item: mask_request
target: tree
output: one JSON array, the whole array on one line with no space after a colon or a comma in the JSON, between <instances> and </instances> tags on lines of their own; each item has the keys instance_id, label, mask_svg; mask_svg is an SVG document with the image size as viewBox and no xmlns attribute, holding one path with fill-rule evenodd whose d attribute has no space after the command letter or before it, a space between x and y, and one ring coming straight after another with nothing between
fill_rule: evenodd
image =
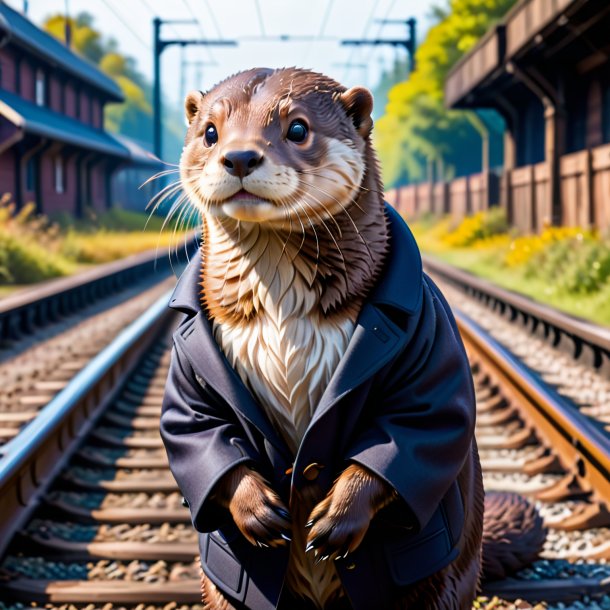
<instances>
[{"instance_id":1,"label":"tree","mask_svg":"<svg viewBox=\"0 0 610 610\"><path fill-rule=\"evenodd\" d=\"M396 85L390 90L385 113L376 124L375 139L384 172L385 184L390 186L402 180L417 182L427 178L429 166L436 165L438 177L444 179L477 171L481 162L481 143L480 136L465 112L449 110L444 107L444 81L450 69L479 39L493 24L506 14L516 0L448 0L446 7L437 7L432 12L438 23L431 28L416 54L417 68L406 81Z\"/></svg>"}]
</instances>

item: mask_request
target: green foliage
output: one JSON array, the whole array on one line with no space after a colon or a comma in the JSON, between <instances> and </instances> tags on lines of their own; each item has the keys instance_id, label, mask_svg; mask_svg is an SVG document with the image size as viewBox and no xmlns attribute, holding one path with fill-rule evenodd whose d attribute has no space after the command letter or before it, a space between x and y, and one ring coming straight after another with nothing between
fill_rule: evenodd
<instances>
[{"instance_id":1,"label":"green foliage","mask_svg":"<svg viewBox=\"0 0 610 610\"><path fill-rule=\"evenodd\" d=\"M0 264L0 284L27 284L42 281L46 279L65 275L70 268L58 256L49 256L49 252L31 240L20 240L0 229L0 251L2 255L2 260Z\"/></svg>"},{"instance_id":2,"label":"green foliage","mask_svg":"<svg viewBox=\"0 0 610 610\"><path fill-rule=\"evenodd\" d=\"M411 227L422 250L445 260L451 264L468 270L504 287L517 291L575 314L593 319L605 324L610 324L610 236L601 237L595 232L578 227L548 227L539 234L514 236L510 231L500 209L478 214L464 220L453 230L448 216L431 223L429 218L418 219Z\"/></svg>"},{"instance_id":3,"label":"green foliage","mask_svg":"<svg viewBox=\"0 0 610 610\"><path fill-rule=\"evenodd\" d=\"M463 165L468 152L475 151L480 159L480 137L465 112L447 110L444 106L444 81L450 69L477 41L488 29L509 10L516 0L448 0L447 8L439 7L433 13L440 21L431 28L416 54L417 69L410 75L409 79L394 86L390 91L385 115L376 123L375 140L384 172L384 179L387 186L397 183L405 172L410 182L421 181L426 177L427 161L442 163L446 174L438 177L444 178L450 175Z\"/></svg>"},{"instance_id":4,"label":"green foliage","mask_svg":"<svg viewBox=\"0 0 610 610\"><path fill-rule=\"evenodd\" d=\"M467 247L495 236L505 234L508 230L508 222L504 208L495 207L485 212L480 212L471 216L464 218L460 224L455 229L444 236L444 240L449 246L456 247Z\"/></svg>"},{"instance_id":5,"label":"green foliage","mask_svg":"<svg viewBox=\"0 0 610 610\"><path fill-rule=\"evenodd\" d=\"M35 215L35 205L29 204L17 212L8 195L0 197L0 286L32 283L72 273L77 270L77 264L103 263L157 247L160 256L182 246L187 237L187 233L175 230L175 223L163 226L164 219L154 215L147 224L147 214L114 208L98 216L90 211L87 219L76 221L71 215L61 214L53 221L45 216Z\"/></svg>"},{"instance_id":6,"label":"green foliage","mask_svg":"<svg viewBox=\"0 0 610 610\"><path fill-rule=\"evenodd\" d=\"M35 282L69 273L70 265L57 253L58 239L57 229L46 220L35 216L33 204L25 206L19 213L15 214L15 209L7 195L0 199L0 284L18 284Z\"/></svg>"},{"instance_id":7,"label":"green foliage","mask_svg":"<svg viewBox=\"0 0 610 610\"><path fill-rule=\"evenodd\" d=\"M531 258L526 267L526 272L529 277L541 278L556 285L558 289L574 295L589 294L600 291L610 277L610 242L606 240L599 240L592 235L580 234L579 236L550 244L547 248L539 252Z\"/></svg>"}]
</instances>

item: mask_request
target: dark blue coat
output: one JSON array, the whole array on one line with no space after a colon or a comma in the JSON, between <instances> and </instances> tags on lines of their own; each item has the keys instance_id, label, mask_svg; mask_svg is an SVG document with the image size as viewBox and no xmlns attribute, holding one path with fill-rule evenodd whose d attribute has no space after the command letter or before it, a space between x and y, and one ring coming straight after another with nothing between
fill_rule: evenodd
<instances>
[{"instance_id":1,"label":"dark blue coat","mask_svg":"<svg viewBox=\"0 0 610 610\"><path fill-rule=\"evenodd\" d=\"M292 490L312 484L303 474L308 464L322 465L316 481L325 494L348 462L359 462L390 483L402 498L389 510L379 512L359 549L335 565L354 609L384 608L396 587L406 586L439 570L457 557L456 545L463 527L464 511L456 479L470 449L475 424L475 402L469 365L450 309L435 285L423 274L419 250L408 228L396 212L387 207L391 228L391 250L382 275L364 304L349 346L322 398L295 458L215 343L210 323L200 308L200 261L192 261L178 284L169 306L187 314L174 335L174 349L163 405L161 432L169 457L170 467L189 505L194 525L199 532L202 563L207 576L222 590L254 610L272 610L277 605L287 564L287 549L256 548L245 540L234 524L229 512L209 498L220 477L239 463L253 463L287 504Z\"/></svg>"}]
</instances>

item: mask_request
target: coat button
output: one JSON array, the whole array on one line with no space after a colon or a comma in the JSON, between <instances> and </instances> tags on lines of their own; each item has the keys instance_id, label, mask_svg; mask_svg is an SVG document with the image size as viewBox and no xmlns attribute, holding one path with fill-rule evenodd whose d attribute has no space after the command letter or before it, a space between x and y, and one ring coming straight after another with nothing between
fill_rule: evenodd
<instances>
[{"instance_id":1,"label":"coat button","mask_svg":"<svg viewBox=\"0 0 610 610\"><path fill-rule=\"evenodd\" d=\"M303 476L309 481L315 481L324 467L322 464L316 463L311 463L305 468L303 472Z\"/></svg>"}]
</instances>

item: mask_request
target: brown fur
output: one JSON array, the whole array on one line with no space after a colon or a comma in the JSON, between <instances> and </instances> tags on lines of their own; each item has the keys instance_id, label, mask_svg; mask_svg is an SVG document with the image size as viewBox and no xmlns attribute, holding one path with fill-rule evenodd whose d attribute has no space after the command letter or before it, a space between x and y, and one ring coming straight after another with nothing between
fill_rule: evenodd
<instances>
[{"instance_id":1,"label":"brown fur","mask_svg":"<svg viewBox=\"0 0 610 610\"><path fill-rule=\"evenodd\" d=\"M240 465L229 472L223 479L222 485L218 486L215 495L216 501L229 510L237 526L250 543L254 545L281 546L287 544L282 534L289 537L290 527L289 512L276 493L272 491L261 475L246 466Z\"/></svg>"},{"instance_id":2,"label":"brown fur","mask_svg":"<svg viewBox=\"0 0 610 610\"><path fill-rule=\"evenodd\" d=\"M370 141L372 97L361 87L348 90L326 76L294 68L276 71L256 69L231 77L206 94L191 93L185 103L189 127L181 163L182 183L203 216L203 251L202 304L216 327L237 330L268 314L270 295L274 304L291 290L289 315L304 317L312 323L337 317L354 321L382 268L389 245L378 164ZM215 498L230 510L238 528L252 544L281 545L290 528L293 541L286 583L296 596L310 597L314 608L331 608L346 602L331 559L358 547L376 513L395 498L395 492L374 474L354 464L345 469L324 499L314 484L291 508L291 524L282 512L287 509L258 473L242 465L225 475L216 488ZM459 558L446 569L404 591L394 608L469 608L478 583L480 535L476 526L482 513L482 491L475 449L460 474L459 481L466 505L466 520ZM260 168L238 181L221 170L226 153L235 148L256 151L262 160ZM204 575L202 588L206 610L228 610L231 606ZM295 116L312 127L305 143L296 146L286 142L284 133ZM327 571L328 581L320 595L307 590L302 570ZM210 147L203 136L211 123L218 129L218 143ZM233 198L243 188L258 199L247 205ZM253 371L240 372L246 383ZM276 260L268 254L277 250Z\"/></svg>"}]
</instances>

